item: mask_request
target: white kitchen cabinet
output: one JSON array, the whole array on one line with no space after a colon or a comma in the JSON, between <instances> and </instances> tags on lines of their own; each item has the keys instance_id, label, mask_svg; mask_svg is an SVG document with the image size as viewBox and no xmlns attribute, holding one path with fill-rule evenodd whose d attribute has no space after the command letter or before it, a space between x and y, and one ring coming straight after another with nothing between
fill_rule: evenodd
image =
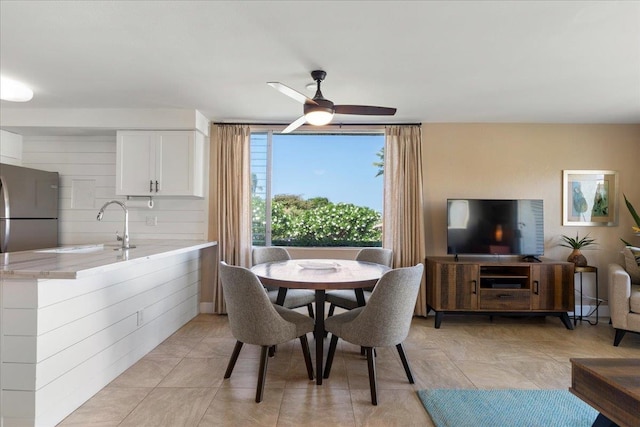
<instances>
[{"instance_id":1,"label":"white kitchen cabinet","mask_svg":"<svg viewBox=\"0 0 640 427\"><path fill-rule=\"evenodd\" d=\"M159 196L191 196L204 197L204 137L201 133L194 131L119 131L117 134L116 195Z\"/></svg>"}]
</instances>

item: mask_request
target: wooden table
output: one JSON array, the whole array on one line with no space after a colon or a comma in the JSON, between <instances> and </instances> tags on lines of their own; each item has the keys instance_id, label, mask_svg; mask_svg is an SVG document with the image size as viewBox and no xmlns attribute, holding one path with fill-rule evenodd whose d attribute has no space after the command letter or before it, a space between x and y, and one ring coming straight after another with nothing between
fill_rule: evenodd
<instances>
[{"instance_id":1,"label":"wooden table","mask_svg":"<svg viewBox=\"0 0 640 427\"><path fill-rule=\"evenodd\" d=\"M599 411L600 413L593 425L600 427L618 425L622 427L640 427L640 359L618 358L580 358L570 360L572 367L572 384L569 391Z\"/></svg>"},{"instance_id":2,"label":"wooden table","mask_svg":"<svg viewBox=\"0 0 640 427\"><path fill-rule=\"evenodd\" d=\"M346 289L355 289L359 305L365 305L363 288L374 286L380 277L391 268L382 265L373 263L349 260L323 259L300 259L277 262L258 264L250 269L260 278L262 284L281 288L276 303L282 305L286 294L286 289L315 289L315 322L314 335L316 339L316 381L318 385L322 385L323 371L323 343L325 332L324 322L325 310L325 290Z\"/></svg>"}]
</instances>

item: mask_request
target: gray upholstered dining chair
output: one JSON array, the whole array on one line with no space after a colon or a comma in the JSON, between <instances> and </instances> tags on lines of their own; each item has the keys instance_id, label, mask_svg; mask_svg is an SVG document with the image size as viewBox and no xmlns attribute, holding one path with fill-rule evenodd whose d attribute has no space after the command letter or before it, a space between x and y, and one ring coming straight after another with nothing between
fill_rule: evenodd
<instances>
[{"instance_id":1,"label":"gray upholstered dining chair","mask_svg":"<svg viewBox=\"0 0 640 427\"><path fill-rule=\"evenodd\" d=\"M306 334L314 330L314 321L309 317L283 307L272 304L255 274L246 268L227 265L225 262L220 262L220 274L231 332L237 340L226 370L224 378L229 379L244 343L262 346L255 401L259 403L263 397L268 358L268 351L270 347L299 338L301 344L308 375L310 380L314 380L312 363Z\"/></svg>"},{"instance_id":2,"label":"gray upholstered dining chair","mask_svg":"<svg viewBox=\"0 0 640 427\"><path fill-rule=\"evenodd\" d=\"M371 295L367 305L327 318L325 322L325 329L332 334L323 377L328 379L336 349L338 338L359 346L364 347L368 363L369 379L372 405L377 405L377 390L374 348L396 346L409 382L413 384L414 380L402 343L407 337L413 315L424 267L421 263L413 267L400 268L388 271L378 281Z\"/></svg>"},{"instance_id":3,"label":"gray upholstered dining chair","mask_svg":"<svg viewBox=\"0 0 640 427\"><path fill-rule=\"evenodd\" d=\"M314 317L313 303L315 302L315 292L312 290L296 289L287 289L285 299L283 306L287 308L293 309L306 306L310 317ZM270 247L254 247L252 250L252 265L255 265L264 263L290 260L291 258L286 248L272 246ZM276 303L279 290L277 287L265 286L269 297L272 303Z\"/></svg>"},{"instance_id":4,"label":"gray upholstered dining chair","mask_svg":"<svg viewBox=\"0 0 640 427\"><path fill-rule=\"evenodd\" d=\"M356 297L356 290L343 290L327 291L325 299L330 304L328 316L333 316L336 307L351 310L359 306ZM393 251L391 249L377 248L363 248L358 253L356 257L356 261L364 261L384 265L390 267L392 266ZM365 304L371 295L372 288L366 288L364 291Z\"/></svg>"}]
</instances>

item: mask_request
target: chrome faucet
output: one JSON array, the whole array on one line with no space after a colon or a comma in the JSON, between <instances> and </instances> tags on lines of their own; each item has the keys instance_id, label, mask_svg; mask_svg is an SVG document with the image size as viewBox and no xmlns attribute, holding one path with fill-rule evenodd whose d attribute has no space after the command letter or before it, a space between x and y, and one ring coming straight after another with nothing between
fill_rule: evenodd
<instances>
[{"instance_id":1,"label":"chrome faucet","mask_svg":"<svg viewBox=\"0 0 640 427\"><path fill-rule=\"evenodd\" d=\"M128 249L133 248L136 246L131 246L129 242L128 219L128 209L124 203L116 200L110 200L101 207L97 216L97 220L101 221L103 217L105 208L111 204L116 204L120 206L124 211L124 234L121 238L116 231L116 236L118 241L122 241L122 249Z\"/></svg>"}]
</instances>

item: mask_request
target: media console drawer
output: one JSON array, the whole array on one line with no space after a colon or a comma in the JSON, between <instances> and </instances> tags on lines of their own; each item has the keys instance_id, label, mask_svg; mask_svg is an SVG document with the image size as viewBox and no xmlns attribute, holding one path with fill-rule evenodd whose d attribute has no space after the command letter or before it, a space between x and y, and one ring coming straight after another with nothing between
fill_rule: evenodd
<instances>
[{"instance_id":1,"label":"media console drawer","mask_svg":"<svg viewBox=\"0 0 640 427\"><path fill-rule=\"evenodd\" d=\"M531 292L527 289L523 290L519 289L481 289L480 294L479 305L481 310L526 310L530 309L530 298Z\"/></svg>"}]
</instances>

